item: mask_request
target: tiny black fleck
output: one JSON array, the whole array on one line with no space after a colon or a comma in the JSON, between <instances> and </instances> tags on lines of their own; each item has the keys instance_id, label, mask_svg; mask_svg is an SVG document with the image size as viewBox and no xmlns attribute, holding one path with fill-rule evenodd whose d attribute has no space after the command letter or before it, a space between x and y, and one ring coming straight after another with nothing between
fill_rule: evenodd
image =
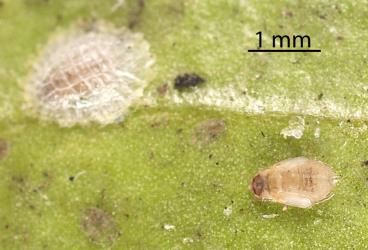
<instances>
[{"instance_id":1,"label":"tiny black fleck","mask_svg":"<svg viewBox=\"0 0 368 250\"><path fill-rule=\"evenodd\" d=\"M200 84L205 82L205 80L203 78L196 74L190 74L186 73L182 75L179 75L175 78L174 87L179 90L191 87L194 87Z\"/></svg>"},{"instance_id":2,"label":"tiny black fleck","mask_svg":"<svg viewBox=\"0 0 368 250\"><path fill-rule=\"evenodd\" d=\"M69 181L73 182L75 178L74 176L70 176L69 179Z\"/></svg>"},{"instance_id":3,"label":"tiny black fleck","mask_svg":"<svg viewBox=\"0 0 368 250\"><path fill-rule=\"evenodd\" d=\"M322 100L323 96L323 93L320 93L317 98L319 99L317 100Z\"/></svg>"},{"instance_id":4,"label":"tiny black fleck","mask_svg":"<svg viewBox=\"0 0 368 250\"><path fill-rule=\"evenodd\" d=\"M367 166L368 166L368 160L364 160L362 163L362 165Z\"/></svg>"}]
</instances>

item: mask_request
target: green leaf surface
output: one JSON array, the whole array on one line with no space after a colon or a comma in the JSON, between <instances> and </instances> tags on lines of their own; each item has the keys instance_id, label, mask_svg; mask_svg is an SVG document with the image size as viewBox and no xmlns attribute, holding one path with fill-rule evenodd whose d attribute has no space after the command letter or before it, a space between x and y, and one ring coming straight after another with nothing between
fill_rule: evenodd
<instances>
[{"instance_id":1,"label":"green leaf surface","mask_svg":"<svg viewBox=\"0 0 368 250\"><path fill-rule=\"evenodd\" d=\"M367 159L368 119L367 48L368 6L365 1L269 1L187 0L183 1L155 0L122 1L110 0L0 0L0 249L320 249L368 249L367 179L368 171L363 162ZM24 87L40 52L50 38L78 22L90 23L96 20L106 20L118 27L125 26L144 34L156 59L154 67L155 76L139 102L134 105L123 123L102 127L95 125L84 127L60 128L57 124L42 122L35 117L30 117L24 107ZM309 209L290 208L283 213L281 204L259 202L254 199L248 188L251 178L260 170L282 160L299 156L320 160L331 166L340 177L332 199ZM322 49L322 53L248 53L247 49L255 49L258 43L257 31L263 31L264 48L271 48L273 34L309 34L313 48ZM185 73L196 73L206 80L203 85L184 91L173 89L174 77ZM280 134L294 120L304 121L301 138L284 137Z\"/></svg>"}]
</instances>

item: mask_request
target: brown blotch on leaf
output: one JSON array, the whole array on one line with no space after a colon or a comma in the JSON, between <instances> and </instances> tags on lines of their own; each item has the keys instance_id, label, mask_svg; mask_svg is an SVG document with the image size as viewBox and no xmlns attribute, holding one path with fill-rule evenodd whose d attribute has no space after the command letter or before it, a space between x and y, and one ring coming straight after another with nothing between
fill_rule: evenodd
<instances>
[{"instance_id":1,"label":"brown blotch on leaf","mask_svg":"<svg viewBox=\"0 0 368 250\"><path fill-rule=\"evenodd\" d=\"M9 151L10 145L9 147L9 143L5 140L0 138L0 160L4 158L5 158Z\"/></svg>"},{"instance_id":2,"label":"brown blotch on leaf","mask_svg":"<svg viewBox=\"0 0 368 250\"><path fill-rule=\"evenodd\" d=\"M141 21L143 11L145 7L145 0L138 0L134 2L137 4L135 5L130 15L129 20L128 27L131 29L135 28Z\"/></svg>"},{"instance_id":3,"label":"brown blotch on leaf","mask_svg":"<svg viewBox=\"0 0 368 250\"><path fill-rule=\"evenodd\" d=\"M151 128L156 128L156 129L164 127L168 125L169 121L169 114L165 112L165 113L149 116L146 118L148 122L149 123Z\"/></svg>"},{"instance_id":4,"label":"brown blotch on leaf","mask_svg":"<svg viewBox=\"0 0 368 250\"><path fill-rule=\"evenodd\" d=\"M26 181L25 177L16 175L14 176L11 177L11 178L14 189L15 189L20 192L23 193L27 191L28 190L27 187Z\"/></svg>"},{"instance_id":5,"label":"brown blotch on leaf","mask_svg":"<svg viewBox=\"0 0 368 250\"><path fill-rule=\"evenodd\" d=\"M200 76L196 74L191 74L185 73L185 74L177 76L174 81L174 87L179 90L182 90L187 88L194 87L205 82L205 80Z\"/></svg>"},{"instance_id":6,"label":"brown blotch on leaf","mask_svg":"<svg viewBox=\"0 0 368 250\"><path fill-rule=\"evenodd\" d=\"M102 209L96 207L92 207L87 209L82 213L81 224L83 230L91 241L96 244L104 246L112 246L116 240L120 237L121 234L119 230L113 217Z\"/></svg>"},{"instance_id":7,"label":"brown blotch on leaf","mask_svg":"<svg viewBox=\"0 0 368 250\"><path fill-rule=\"evenodd\" d=\"M364 160L363 162L362 160L362 165L364 166L368 166L368 160Z\"/></svg>"},{"instance_id":8,"label":"brown blotch on leaf","mask_svg":"<svg viewBox=\"0 0 368 250\"><path fill-rule=\"evenodd\" d=\"M289 10L283 10L282 13L283 16L286 17L293 17L293 12Z\"/></svg>"},{"instance_id":9,"label":"brown blotch on leaf","mask_svg":"<svg viewBox=\"0 0 368 250\"><path fill-rule=\"evenodd\" d=\"M226 129L226 125L224 120L220 119L210 119L199 123L196 127L194 133L194 134L191 139L192 144L197 144L198 146L202 146L210 144L217 140L220 135L224 133Z\"/></svg>"},{"instance_id":10,"label":"brown blotch on leaf","mask_svg":"<svg viewBox=\"0 0 368 250\"><path fill-rule=\"evenodd\" d=\"M159 96L163 96L168 92L169 88L168 84L164 84L159 86L156 88L156 90Z\"/></svg>"}]
</instances>

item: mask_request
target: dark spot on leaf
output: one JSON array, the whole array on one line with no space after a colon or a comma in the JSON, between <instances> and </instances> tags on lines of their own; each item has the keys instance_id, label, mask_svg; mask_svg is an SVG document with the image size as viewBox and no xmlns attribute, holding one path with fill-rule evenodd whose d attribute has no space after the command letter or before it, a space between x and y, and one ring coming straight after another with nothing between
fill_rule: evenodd
<instances>
[{"instance_id":1,"label":"dark spot on leaf","mask_svg":"<svg viewBox=\"0 0 368 250\"><path fill-rule=\"evenodd\" d=\"M4 158L5 158L5 157L8 153L9 149L9 145L7 141L3 139L0 138L0 160Z\"/></svg>"},{"instance_id":2,"label":"dark spot on leaf","mask_svg":"<svg viewBox=\"0 0 368 250\"><path fill-rule=\"evenodd\" d=\"M318 100L322 100L323 96L323 93L320 93L317 98Z\"/></svg>"},{"instance_id":3,"label":"dark spot on leaf","mask_svg":"<svg viewBox=\"0 0 368 250\"><path fill-rule=\"evenodd\" d=\"M15 189L20 192L23 193L27 191L28 191L25 178L22 176L20 175L16 175L11 177L12 183L13 184Z\"/></svg>"},{"instance_id":4,"label":"dark spot on leaf","mask_svg":"<svg viewBox=\"0 0 368 250\"><path fill-rule=\"evenodd\" d=\"M327 18L326 14L319 13L318 15L320 19L326 20L325 19Z\"/></svg>"},{"instance_id":5,"label":"dark spot on leaf","mask_svg":"<svg viewBox=\"0 0 368 250\"><path fill-rule=\"evenodd\" d=\"M167 93L169 88L168 84L164 84L159 86L156 88L156 90L159 96L163 96Z\"/></svg>"},{"instance_id":6,"label":"dark spot on leaf","mask_svg":"<svg viewBox=\"0 0 368 250\"><path fill-rule=\"evenodd\" d=\"M174 87L179 90L182 90L187 88L194 87L205 82L205 81L203 78L196 74L190 74L186 73L182 75L178 75L175 79L174 83Z\"/></svg>"},{"instance_id":7,"label":"dark spot on leaf","mask_svg":"<svg viewBox=\"0 0 368 250\"><path fill-rule=\"evenodd\" d=\"M64 20L64 16L60 13L59 13L56 15L56 19L58 23L60 23Z\"/></svg>"},{"instance_id":8,"label":"dark spot on leaf","mask_svg":"<svg viewBox=\"0 0 368 250\"><path fill-rule=\"evenodd\" d=\"M169 122L169 114L167 113L161 113L163 114L159 114L148 117L149 122L151 127L154 128L159 128L167 126Z\"/></svg>"},{"instance_id":9,"label":"dark spot on leaf","mask_svg":"<svg viewBox=\"0 0 368 250\"><path fill-rule=\"evenodd\" d=\"M207 145L213 142L218 139L219 136L224 133L226 129L226 125L224 120L220 119L210 119L202 122L198 124L195 128L194 134L192 137L192 141L191 139L192 144L197 144L198 146L202 146Z\"/></svg>"},{"instance_id":10,"label":"dark spot on leaf","mask_svg":"<svg viewBox=\"0 0 368 250\"><path fill-rule=\"evenodd\" d=\"M364 160L362 163L363 166L368 166L368 160Z\"/></svg>"},{"instance_id":11,"label":"dark spot on leaf","mask_svg":"<svg viewBox=\"0 0 368 250\"><path fill-rule=\"evenodd\" d=\"M119 230L113 217L102 209L93 207L87 209L82 213L81 224L83 230L91 241L96 244L101 245L106 247L112 245L119 238L121 234Z\"/></svg>"},{"instance_id":12,"label":"dark spot on leaf","mask_svg":"<svg viewBox=\"0 0 368 250\"><path fill-rule=\"evenodd\" d=\"M75 178L74 176L70 176L69 179L69 181L73 182Z\"/></svg>"},{"instance_id":13,"label":"dark spot on leaf","mask_svg":"<svg viewBox=\"0 0 368 250\"><path fill-rule=\"evenodd\" d=\"M139 0L135 1L136 5L133 9L130 15L128 26L131 29L135 28L141 21L143 11L145 7L145 0Z\"/></svg>"},{"instance_id":14,"label":"dark spot on leaf","mask_svg":"<svg viewBox=\"0 0 368 250\"><path fill-rule=\"evenodd\" d=\"M282 15L285 17L289 17L289 18L293 17L293 12L289 10L283 10Z\"/></svg>"},{"instance_id":15,"label":"dark spot on leaf","mask_svg":"<svg viewBox=\"0 0 368 250\"><path fill-rule=\"evenodd\" d=\"M201 231L197 231L196 235L198 238L202 238L202 236L203 236Z\"/></svg>"},{"instance_id":16,"label":"dark spot on leaf","mask_svg":"<svg viewBox=\"0 0 368 250\"><path fill-rule=\"evenodd\" d=\"M264 138L265 136L265 135L263 131L261 131L261 134Z\"/></svg>"}]
</instances>

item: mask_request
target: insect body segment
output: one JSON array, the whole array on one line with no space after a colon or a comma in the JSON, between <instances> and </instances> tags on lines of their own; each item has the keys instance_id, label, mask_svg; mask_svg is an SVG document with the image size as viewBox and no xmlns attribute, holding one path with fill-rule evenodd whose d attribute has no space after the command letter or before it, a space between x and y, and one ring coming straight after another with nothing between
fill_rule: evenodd
<instances>
[{"instance_id":1,"label":"insect body segment","mask_svg":"<svg viewBox=\"0 0 368 250\"><path fill-rule=\"evenodd\" d=\"M337 175L333 172L329 166L319 161L311 160L304 157L298 157L279 162L269 168L259 172L252 180L251 187L256 198L263 200L269 200L291 206L303 208L307 208L326 200L331 197L331 192L336 183Z\"/></svg>"}]
</instances>

